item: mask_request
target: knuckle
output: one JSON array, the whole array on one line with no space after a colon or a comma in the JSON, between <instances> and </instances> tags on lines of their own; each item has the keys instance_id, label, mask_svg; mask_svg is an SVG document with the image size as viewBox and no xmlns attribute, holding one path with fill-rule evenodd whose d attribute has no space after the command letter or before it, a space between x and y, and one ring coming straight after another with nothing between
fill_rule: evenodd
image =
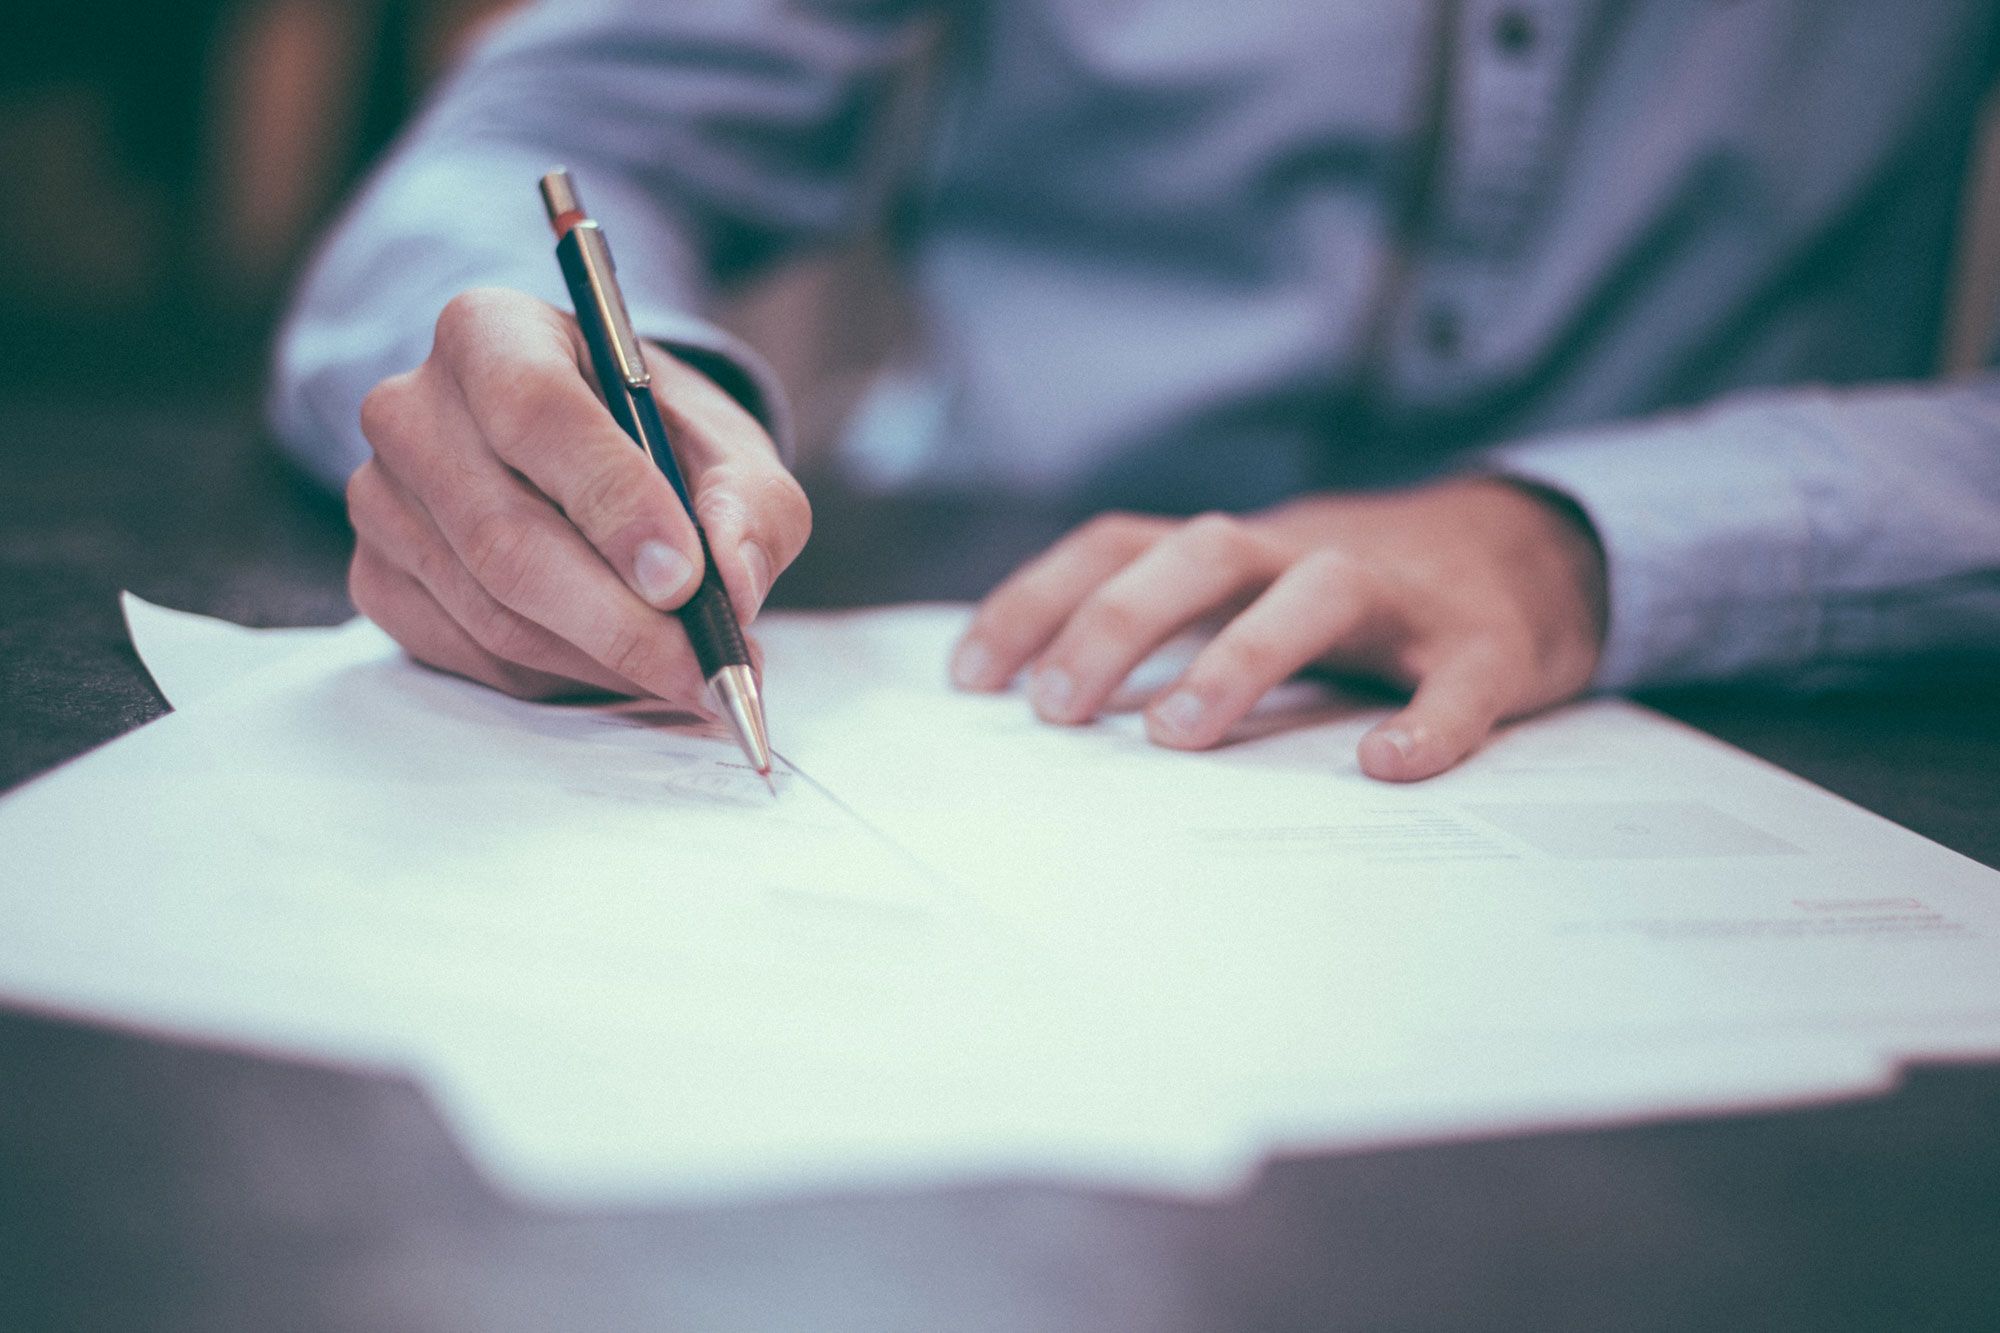
<instances>
[{"instance_id":1,"label":"knuckle","mask_svg":"<svg viewBox=\"0 0 2000 1333\"><path fill-rule=\"evenodd\" d=\"M497 603L486 603L464 617L464 628L481 647L505 663L524 664L533 656L539 644L529 622Z\"/></svg>"},{"instance_id":2,"label":"knuckle","mask_svg":"<svg viewBox=\"0 0 2000 1333\"><path fill-rule=\"evenodd\" d=\"M789 549L788 555L795 555L809 540L813 525L812 508L804 489L790 473L780 472L769 480L762 489L762 495L773 524Z\"/></svg>"},{"instance_id":3,"label":"knuckle","mask_svg":"<svg viewBox=\"0 0 2000 1333\"><path fill-rule=\"evenodd\" d=\"M980 603L970 632L992 644L1026 646L1029 640L1060 625L1075 604L1069 593L1071 585L1065 565L1057 552L1047 552L1016 571Z\"/></svg>"},{"instance_id":4,"label":"knuckle","mask_svg":"<svg viewBox=\"0 0 2000 1333\"><path fill-rule=\"evenodd\" d=\"M1098 514L1084 524L1076 533L1078 540L1093 546L1114 549L1128 548L1140 540L1147 527L1147 520L1135 513L1115 510Z\"/></svg>"},{"instance_id":5,"label":"knuckle","mask_svg":"<svg viewBox=\"0 0 2000 1333\"><path fill-rule=\"evenodd\" d=\"M783 469L745 466L732 463L712 466L702 475L694 506L702 524L714 536L730 538L745 536L756 538L780 567L791 562L809 541L813 522L810 503L802 487Z\"/></svg>"},{"instance_id":6,"label":"knuckle","mask_svg":"<svg viewBox=\"0 0 2000 1333\"><path fill-rule=\"evenodd\" d=\"M1281 669L1278 652L1275 646L1258 637L1247 634L1224 635L1213 641L1204 656L1203 674L1206 679L1226 681L1269 680Z\"/></svg>"},{"instance_id":7,"label":"knuckle","mask_svg":"<svg viewBox=\"0 0 2000 1333\"><path fill-rule=\"evenodd\" d=\"M364 436L378 452L393 445L404 434L403 427L409 408L408 400L412 389L412 375L407 373L387 378L377 383L364 397L359 408L359 422Z\"/></svg>"},{"instance_id":8,"label":"knuckle","mask_svg":"<svg viewBox=\"0 0 2000 1333\"><path fill-rule=\"evenodd\" d=\"M541 558L527 526L507 509L489 511L476 520L467 537L465 563L476 579L500 602L512 604L536 575Z\"/></svg>"},{"instance_id":9,"label":"knuckle","mask_svg":"<svg viewBox=\"0 0 2000 1333\"><path fill-rule=\"evenodd\" d=\"M476 338L491 322L506 295L501 289L480 287L465 290L451 297L441 309L434 326L434 345L440 349L449 352Z\"/></svg>"},{"instance_id":10,"label":"knuckle","mask_svg":"<svg viewBox=\"0 0 2000 1333\"><path fill-rule=\"evenodd\" d=\"M1367 609L1378 599L1381 589L1378 582L1370 579L1365 568L1345 552L1329 548L1320 548L1301 555L1282 576L1290 585L1298 588L1313 606L1331 611L1344 608L1357 612Z\"/></svg>"},{"instance_id":11,"label":"knuckle","mask_svg":"<svg viewBox=\"0 0 2000 1333\"><path fill-rule=\"evenodd\" d=\"M372 620L378 618L376 614L380 604L377 598L378 585L373 563L362 550L357 550L348 565L347 582L349 596L357 611Z\"/></svg>"},{"instance_id":12,"label":"knuckle","mask_svg":"<svg viewBox=\"0 0 2000 1333\"><path fill-rule=\"evenodd\" d=\"M742 471L737 465L725 463L711 466L702 475L693 497L694 509L704 527L734 536L750 527L751 511L742 498L747 492Z\"/></svg>"},{"instance_id":13,"label":"knuckle","mask_svg":"<svg viewBox=\"0 0 2000 1333\"><path fill-rule=\"evenodd\" d=\"M1362 580L1362 568L1354 558L1338 548L1320 547L1307 552L1294 563L1293 570L1311 588L1326 592L1353 586Z\"/></svg>"},{"instance_id":14,"label":"knuckle","mask_svg":"<svg viewBox=\"0 0 2000 1333\"><path fill-rule=\"evenodd\" d=\"M1214 564L1241 564L1249 553L1252 538L1243 521L1235 516L1219 512L1207 512L1188 519L1181 529L1179 538L1197 557Z\"/></svg>"},{"instance_id":15,"label":"knuckle","mask_svg":"<svg viewBox=\"0 0 2000 1333\"><path fill-rule=\"evenodd\" d=\"M519 457L548 443L551 412L578 386L569 366L553 366L539 359L510 358L495 370L490 388L485 391L491 444L506 456Z\"/></svg>"},{"instance_id":16,"label":"knuckle","mask_svg":"<svg viewBox=\"0 0 2000 1333\"><path fill-rule=\"evenodd\" d=\"M634 450L624 454L610 454L581 465L561 508L577 525L602 536L616 516L628 507L644 480L638 452Z\"/></svg>"},{"instance_id":17,"label":"knuckle","mask_svg":"<svg viewBox=\"0 0 2000 1333\"><path fill-rule=\"evenodd\" d=\"M659 625L627 621L612 628L605 637L603 651L595 655L600 663L622 678L640 683L659 679L668 665L669 658L662 645Z\"/></svg>"},{"instance_id":18,"label":"knuckle","mask_svg":"<svg viewBox=\"0 0 2000 1333\"><path fill-rule=\"evenodd\" d=\"M434 324L433 335L433 351L447 354L463 344L469 332L478 325L480 300L478 292L461 292L448 300L441 308Z\"/></svg>"},{"instance_id":19,"label":"knuckle","mask_svg":"<svg viewBox=\"0 0 2000 1333\"><path fill-rule=\"evenodd\" d=\"M1022 598L1017 591L1003 588L990 595L976 610L967 631L969 637L1004 647L1014 642L1019 636L1019 626L1032 605Z\"/></svg>"},{"instance_id":20,"label":"knuckle","mask_svg":"<svg viewBox=\"0 0 2000 1333\"><path fill-rule=\"evenodd\" d=\"M1363 605L1391 609L1404 619L1413 621L1421 618L1425 607L1437 599L1395 571L1373 561L1352 559L1342 575L1331 560L1327 565L1330 587L1345 587L1350 595Z\"/></svg>"},{"instance_id":21,"label":"knuckle","mask_svg":"<svg viewBox=\"0 0 2000 1333\"><path fill-rule=\"evenodd\" d=\"M379 496L379 479L375 474L373 461L365 462L351 474L344 489L344 499L351 519L358 530L365 517L372 515L373 508Z\"/></svg>"},{"instance_id":22,"label":"knuckle","mask_svg":"<svg viewBox=\"0 0 2000 1333\"><path fill-rule=\"evenodd\" d=\"M457 557L446 544L437 540L423 540L415 543L404 552L404 559L410 571L425 588L436 590L449 590L459 585L463 577L458 567Z\"/></svg>"},{"instance_id":23,"label":"knuckle","mask_svg":"<svg viewBox=\"0 0 2000 1333\"><path fill-rule=\"evenodd\" d=\"M1138 639L1146 634L1152 619L1145 606L1127 595L1113 592L1100 592L1089 599L1074 617L1074 624L1079 634L1087 639L1125 643Z\"/></svg>"}]
</instances>

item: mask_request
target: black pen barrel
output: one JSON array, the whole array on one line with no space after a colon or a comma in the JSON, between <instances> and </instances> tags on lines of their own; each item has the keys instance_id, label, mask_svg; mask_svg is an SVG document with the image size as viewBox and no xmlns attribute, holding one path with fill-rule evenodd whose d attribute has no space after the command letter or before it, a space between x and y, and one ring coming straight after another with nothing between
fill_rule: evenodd
<instances>
[{"instance_id":1,"label":"black pen barrel","mask_svg":"<svg viewBox=\"0 0 2000 1333\"><path fill-rule=\"evenodd\" d=\"M695 593L678 611L706 680L727 665L750 665L748 649L694 506L650 388L629 388L620 377L610 345L610 334L596 317L596 303L576 235L572 232L558 242L557 253L606 406L634 443L646 452L671 484L697 532L703 563L703 578Z\"/></svg>"},{"instance_id":2,"label":"black pen barrel","mask_svg":"<svg viewBox=\"0 0 2000 1333\"><path fill-rule=\"evenodd\" d=\"M621 428L667 478L695 531L702 561L702 577L694 593L677 611L700 668L745 752L759 772L768 776L772 761L758 683L746 641L723 582L652 391L650 371L615 279L615 265L601 229L586 215L568 173L559 168L544 176L540 188L558 238L556 252L604 401Z\"/></svg>"}]
</instances>

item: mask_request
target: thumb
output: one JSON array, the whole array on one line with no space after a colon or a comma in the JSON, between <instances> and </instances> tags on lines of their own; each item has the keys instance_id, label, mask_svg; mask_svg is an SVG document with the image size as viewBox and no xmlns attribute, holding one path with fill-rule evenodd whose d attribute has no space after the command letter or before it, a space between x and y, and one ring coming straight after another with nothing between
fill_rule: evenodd
<instances>
[{"instance_id":1,"label":"thumb","mask_svg":"<svg viewBox=\"0 0 2000 1333\"><path fill-rule=\"evenodd\" d=\"M1521 669L1487 652L1467 650L1447 658L1421 678L1408 705L1364 735L1357 748L1361 767L1368 776L1386 781L1407 782L1430 778L1456 765L1479 747L1521 696Z\"/></svg>"}]
</instances>

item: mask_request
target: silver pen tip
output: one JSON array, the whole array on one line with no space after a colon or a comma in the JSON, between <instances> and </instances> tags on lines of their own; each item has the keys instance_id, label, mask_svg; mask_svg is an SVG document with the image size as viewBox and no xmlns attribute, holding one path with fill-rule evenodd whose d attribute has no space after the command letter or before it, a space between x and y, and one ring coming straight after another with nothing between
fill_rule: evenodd
<instances>
[{"instance_id":1,"label":"silver pen tip","mask_svg":"<svg viewBox=\"0 0 2000 1333\"><path fill-rule=\"evenodd\" d=\"M755 674L747 664L722 667L710 680L710 686L744 753L754 768L770 782L772 759L763 706Z\"/></svg>"}]
</instances>

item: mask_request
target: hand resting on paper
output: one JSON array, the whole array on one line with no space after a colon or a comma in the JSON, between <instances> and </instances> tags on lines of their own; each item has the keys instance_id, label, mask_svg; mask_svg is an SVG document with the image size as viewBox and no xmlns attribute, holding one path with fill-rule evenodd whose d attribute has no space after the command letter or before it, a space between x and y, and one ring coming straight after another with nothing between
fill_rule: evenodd
<instances>
[{"instance_id":1,"label":"hand resting on paper","mask_svg":"<svg viewBox=\"0 0 2000 1333\"><path fill-rule=\"evenodd\" d=\"M1017 572L986 598L952 659L952 677L961 688L997 691L1027 667L1031 705L1048 722L1079 723L1093 719L1132 670L1157 647L1191 625L1221 616L1227 621L1181 676L1148 704L1147 731L1157 744L1195 750L1215 745L1273 686L1313 665L1372 678L1413 691L1406 706L1369 732L1359 744L1360 766L1375 778L1404 781L1434 776L1470 754L1498 722L1567 700L1587 686L1600 653L1606 620L1604 558L1585 519L1557 497L1498 479L1460 479L1389 495L1314 495L1250 516L1210 514L1183 521L1129 514L1100 515Z\"/></svg>"},{"instance_id":2,"label":"hand resting on paper","mask_svg":"<svg viewBox=\"0 0 2000 1333\"><path fill-rule=\"evenodd\" d=\"M684 631L671 614L699 585L702 559L695 533L668 481L617 425L590 383L587 350L573 317L523 293L492 289L462 293L439 316L432 351L421 367L378 384L362 405L362 426L375 455L354 474L346 495L358 541L349 576L353 602L421 661L522 697L545 698L594 691L656 696L682 707L705 708L706 689ZM775 578L796 557L811 531L810 507L761 426L718 385L657 347L647 347L658 399L726 587L742 622L751 622Z\"/></svg>"}]
</instances>

